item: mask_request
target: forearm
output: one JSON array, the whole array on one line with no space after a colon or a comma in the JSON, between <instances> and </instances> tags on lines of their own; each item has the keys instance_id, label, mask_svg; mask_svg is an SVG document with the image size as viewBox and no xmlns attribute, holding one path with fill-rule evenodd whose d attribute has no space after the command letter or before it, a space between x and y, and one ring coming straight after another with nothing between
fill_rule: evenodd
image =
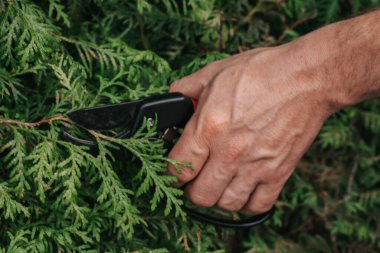
<instances>
[{"instance_id":1,"label":"forearm","mask_svg":"<svg viewBox=\"0 0 380 253\"><path fill-rule=\"evenodd\" d=\"M351 19L327 26L307 35L300 39L294 42L294 46L298 48L294 56L301 59L300 70L309 75L311 80L321 86L321 91L334 108L334 111L346 106L355 104L364 100L374 98L380 96L380 11L374 11L374 12Z\"/></svg>"}]
</instances>

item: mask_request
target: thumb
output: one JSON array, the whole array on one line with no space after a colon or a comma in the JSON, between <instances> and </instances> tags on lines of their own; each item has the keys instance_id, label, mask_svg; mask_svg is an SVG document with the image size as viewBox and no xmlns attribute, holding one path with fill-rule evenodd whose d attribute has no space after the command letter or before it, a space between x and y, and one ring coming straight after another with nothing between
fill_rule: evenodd
<instances>
[{"instance_id":1,"label":"thumb","mask_svg":"<svg viewBox=\"0 0 380 253\"><path fill-rule=\"evenodd\" d=\"M206 80L202 78L199 78L195 73L193 74L185 77L181 79L177 80L170 85L169 91L172 92L179 92L192 98L197 99L198 99L203 90L203 89L207 84Z\"/></svg>"},{"instance_id":2,"label":"thumb","mask_svg":"<svg viewBox=\"0 0 380 253\"><path fill-rule=\"evenodd\" d=\"M221 66L221 62L217 61L210 64L198 71L181 79L175 81L170 85L169 92L179 92L184 94L194 99L198 99L203 90L212 80L217 73L218 73Z\"/></svg>"}]
</instances>

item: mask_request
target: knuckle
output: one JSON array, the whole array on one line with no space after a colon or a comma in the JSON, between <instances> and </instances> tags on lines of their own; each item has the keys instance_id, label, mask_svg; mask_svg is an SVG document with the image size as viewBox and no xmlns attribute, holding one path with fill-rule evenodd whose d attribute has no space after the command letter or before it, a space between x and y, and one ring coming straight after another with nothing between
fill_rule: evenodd
<instances>
[{"instance_id":1,"label":"knuckle","mask_svg":"<svg viewBox=\"0 0 380 253\"><path fill-rule=\"evenodd\" d=\"M263 169L261 181L266 184L271 184L273 189L274 190L281 189L293 170L292 168L289 169L284 167L270 166L268 166L264 171Z\"/></svg>"},{"instance_id":2,"label":"knuckle","mask_svg":"<svg viewBox=\"0 0 380 253\"><path fill-rule=\"evenodd\" d=\"M243 206L245 202L242 198L243 195L244 197L244 194L236 192L231 188L227 188L224 192L222 196L219 200L217 204L218 207L224 210L231 211L236 211L240 210Z\"/></svg>"},{"instance_id":3,"label":"knuckle","mask_svg":"<svg viewBox=\"0 0 380 253\"><path fill-rule=\"evenodd\" d=\"M205 115L202 120L202 127L201 131L203 135L209 136L213 136L221 134L224 131L226 123L225 120L214 113L210 113L206 115Z\"/></svg>"},{"instance_id":4,"label":"knuckle","mask_svg":"<svg viewBox=\"0 0 380 253\"><path fill-rule=\"evenodd\" d=\"M244 146L239 143L231 141L223 146L223 161L226 163L230 163L235 161L244 154L245 148Z\"/></svg>"},{"instance_id":5,"label":"knuckle","mask_svg":"<svg viewBox=\"0 0 380 253\"><path fill-rule=\"evenodd\" d=\"M176 91L177 90L179 85L181 81L182 80L178 80L174 81L171 85L170 84L169 91Z\"/></svg>"},{"instance_id":6,"label":"knuckle","mask_svg":"<svg viewBox=\"0 0 380 253\"><path fill-rule=\"evenodd\" d=\"M206 196L201 194L193 193L189 193L188 198L192 203L198 206L203 207L211 207L215 205L215 201L209 197Z\"/></svg>"}]
</instances>

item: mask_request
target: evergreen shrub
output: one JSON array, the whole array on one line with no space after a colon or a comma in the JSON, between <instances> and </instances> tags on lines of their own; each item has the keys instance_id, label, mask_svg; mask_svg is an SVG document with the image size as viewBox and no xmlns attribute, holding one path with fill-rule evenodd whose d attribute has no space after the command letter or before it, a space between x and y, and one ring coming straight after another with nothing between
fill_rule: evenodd
<instances>
[{"instance_id":1,"label":"evergreen shrub","mask_svg":"<svg viewBox=\"0 0 380 253\"><path fill-rule=\"evenodd\" d=\"M170 188L175 179L164 174L167 162L180 163L166 159L161 141L148 141L149 137L155 134L155 128L144 125L133 138L121 141L97 132L86 133L74 126L65 116L67 112L80 108L129 100L165 92L172 81L191 73L211 62L251 48L278 45L292 40L323 25L354 15L379 5L379 0L184 0L180 1L170 0L90 0L86 1L66 0L0 0L0 244L0 252L264 252L378 252L380 248L380 217L377 211L380 206L380 141L380 100L373 100L335 114L326 123L317 139L284 189L277 204L278 210L272 220L257 228L233 231L198 223L186 217L181 207L183 203L181 190ZM91 156L84 147L75 146L60 139L58 134L63 128L76 135L96 138L100 150L98 156ZM113 160L110 150L115 144L122 145L133 153L133 158L126 162Z\"/></svg>"}]
</instances>

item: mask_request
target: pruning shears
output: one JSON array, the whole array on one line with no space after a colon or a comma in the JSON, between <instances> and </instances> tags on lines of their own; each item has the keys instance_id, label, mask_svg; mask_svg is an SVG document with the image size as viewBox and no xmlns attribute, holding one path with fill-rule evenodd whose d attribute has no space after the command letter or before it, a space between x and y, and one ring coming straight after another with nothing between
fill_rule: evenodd
<instances>
[{"instance_id":1,"label":"pruning shears","mask_svg":"<svg viewBox=\"0 0 380 253\"><path fill-rule=\"evenodd\" d=\"M174 146L174 141L179 135L178 129L183 128L196 109L197 101L180 93L167 93L165 94L155 95L144 99L115 104L101 106L76 110L67 114L71 121L79 127L87 130L106 131L117 129L122 129L115 137L118 138L131 138L139 129L145 120L152 124L156 123L157 137L162 139L168 151ZM274 212L274 208L268 212L251 217L238 220L231 220L218 218L206 215L187 207L183 207L189 216L202 222L224 227L235 228L253 227L262 223L269 219ZM61 137L62 139L77 145L89 147L90 151L96 152L97 144L95 140L87 140L75 137L62 130ZM115 158L128 160L132 155L125 149L115 150Z\"/></svg>"}]
</instances>

